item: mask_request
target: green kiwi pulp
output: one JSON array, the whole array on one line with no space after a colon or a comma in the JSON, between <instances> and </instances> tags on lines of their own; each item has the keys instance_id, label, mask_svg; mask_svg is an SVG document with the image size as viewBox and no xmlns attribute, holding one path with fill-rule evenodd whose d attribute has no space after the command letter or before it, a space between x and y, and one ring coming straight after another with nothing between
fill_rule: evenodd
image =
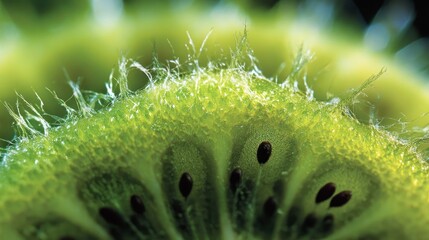
<instances>
[{"instance_id":1,"label":"green kiwi pulp","mask_svg":"<svg viewBox=\"0 0 429 240\"><path fill-rule=\"evenodd\" d=\"M145 89L135 93L125 92L104 109L79 119L71 118L60 127L50 129L43 134L23 139L4 154L0 174L0 231L5 239L319 239L398 239L411 238L429 233L427 164L410 144L401 142L386 132L358 122L345 112L344 105L313 101L287 84L275 82L264 77L255 69L245 70L240 64L229 67L196 68L188 74L176 73L170 69L157 70L161 77Z\"/></svg>"}]
</instances>

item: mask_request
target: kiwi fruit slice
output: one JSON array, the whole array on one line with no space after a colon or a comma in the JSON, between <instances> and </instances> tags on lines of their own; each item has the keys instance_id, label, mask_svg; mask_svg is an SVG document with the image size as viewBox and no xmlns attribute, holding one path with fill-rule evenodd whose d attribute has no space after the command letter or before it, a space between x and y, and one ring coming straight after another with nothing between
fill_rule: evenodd
<instances>
[{"instance_id":1,"label":"kiwi fruit slice","mask_svg":"<svg viewBox=\"0 0 429 240\"><path fill-rule=\"evenodd\" d=\"M272 26L273 20L262 15L252 26L259 34L249 42L256 45L255 53L261 60L261 69L252 65L247 70L236 55L232 65L225 64L224 59L214 60L203 69L193 58L190 72L159 66L151 75L155 77L146 89L133 93L123 87L119 97L96 95L110 102L102 111L93 110L77 90L79 112L59 127L38 134L19 114L15 115L24 135L4 153L0 176L0 231L6 239L247 239L396 239L413 238L427 234L427 164L414 143L402 140L383 130L360 123L349 114L346 104L331 102L317 102L285 82L276 82L261 74L260 69L272 74L275 60L283 60L291 51L286 42L298 43L301 37L284 31L284 26ZM303 68L296 66L294 79L301 88L300 77L307 72L334 81L345 76L339 67L321 73L327 62L336 63L348 58L354 47L339 45L319 39L311 45L320 60ZM353 84L378 71L380 61L373 55L370 61L347 72ZM397 89L405 87L412 92L418 87L400 81L410 75L394 69L387 78L393 85L385 85L376 89ZM398 107L392 111L397 113L404 109L413 116L415 108ZM177 22L177 18L162 18L166 26ZM415 90L415 102L427 96ZM268 40L280 49L265 45ZM126 86L126 79L121 79L119 86ZM287 39L278 38L279 33L286 34ZM334 85L345 87L351 82ZM224 30L231 34L232 27ZM340 46L342 51L332 51Z\"/></svg>"},{"instance_id":2,"label":"kiwi fruit slice","mask_svg":"<svg viewBox=\"0 0 429 240\"><path fill-rule=\"evenodd\" d=\"M4 153L0 174L0 231L5 239L320 239L403 239L428 234L429 215L426 209L428 185L428 166L413 144L403 142L385 131L360 123L347 112L344 104L311 100L287 82L277 82L263 76L255 65L246 61L250 51L236 51L231 64L215 60L203 68L195 59L182 65L192 69L188 72L160 66L149 72L151 83L144 89L134 93L126 88L126 78L119 79L120 95L111 92L103 97L111 102L100 111L92 110L80 93L76 92L81 117L71 117L60 127L47 129L43 135L24 136ZM31 126L18 122L25 129ZM245 43L237 49L247 49Z\"/></svg>"}]
</instances>

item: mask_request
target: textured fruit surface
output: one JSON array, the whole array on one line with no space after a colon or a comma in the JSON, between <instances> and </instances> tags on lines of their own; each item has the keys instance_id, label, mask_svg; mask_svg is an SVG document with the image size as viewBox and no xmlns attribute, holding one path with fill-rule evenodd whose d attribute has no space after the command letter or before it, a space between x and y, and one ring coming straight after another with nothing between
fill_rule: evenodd
<instances>
[{"instance_id":1,"label":"textured fruit surface","mask_svg":"<svg viewBox=\"0 0 429 240\"><path fill-rule=\"evenodd\" d=\"M255 11L243 12L229 6L208 7L203 4L175 9L170 6L166 7L145 4L126 10L121 17L109 27L104 26L95 20L94 16L86 15L90 9L63 18L46 21L35 19L18 25L20 34L11 34L12 38L1 41L4 50L0 58L0 100L5 101L12 105L16 102L16 91L32 102L40 102L34 92L44 99L44 109L48 112L62 112L46 87L56 92L61 98L66 99L72 94L67 80L79 81L83 88L95 91L103 91L106 80L122 54L135 59L144 65L149 65L154 51L160 60L179 59L187 59L189 53L184 45L188 40L187 31L195 43L201 43L208 32L213 31L206 43L211 48L204 48L200 61L224 57L226 49L234 43L234 36L247 25L249 31L250 43L259 62L260 68L266 76L283 79L293 72L294 58L298 53L301 45L304 52L314 56L300 73L307 79L307 83L314 92L314 97L319 100L329 100L335 97L344 97L344 93L362 84L367 78L385 68L385 72L371 88L366 89L365 93L368 97L350 107L362 122L376 122L383 126L402 133L402 127L411 132L416 127L423 128L427 125L429 115L421 115L427 111L429 99L428 90L421 85L425 78L417 73L392 60L392 55L374 53L365 48L357 33L348 25L321 29L312 16L305 16L306 21L302 21L303 15L293 5L262 12ZM5 108L0 107L0 138L10 140L14 136L10 127L12 120ZM130 88L137 89L145 85L146 81L141 74L132 71L128 76ZM297 86L301 89L306 90L302 78ZM376 119L368 119L372 110ZM406 124L397 124L399 119Z\"/></svg>"},{"instance_id":2,"label":"textured fruit surface","mask_svg":"<svg viewBox=\"0 0 429 240\"><path fill-rule=\"evenodd\" d=\"M238 237L247 238L294 238L329 237L333 239L379 237L403 239L428 233L427 226L429 222L426 206L428 202L427 165L410 145L403 144L387 133L362 124L344 113L343 105L310 101L301 93L265 78L253 71L247 71L237 68L199 69L187 75L168 74L144 90L112 102L111 106L89 117L66 122L64 126L50 130L46 135L24 140L5 154L0 171L0 208L8 210L0 212L1 232L10 237L49 239L70 236L76 238L105 238L122 233L122 237L137 238L149 237L234 239ZM128 215L132 212L144 212L139 221L147 222L146 228L136 224ZM144 211L139 203L144 202Z\"/></svg>"},{"instance_id":3,"label":"textured fruit surface","mask_svg":"<svg viewBox=\"0 0 429 240\"><path fill-rule=\"evenodd\" d=\"M233 32L241 32L245 21L238 14L225 14L220 22L218 12L191 9L186 13L167 10L158 15L128 15L111 28L101 29L94 22L83 20L53 36L43 32L12 44L18 51L6 51L7 60L0 64L0 79L21 79L26 88L32 80L40 87L50 79L62 78L61 64L77 69L74 73L86 76L95 85L104 82L118 54L111 49L125 48L145 63L154 39L170 40L156 46L157 59L146 69L135 63L130 64L142 70L138 78L145 75L142 85L150 79L147 89L133 93L127 89L133 75L126 76L129 65L121 62L119 80L120 96L116 96L111 85L107 84L108 94L91 93L82 95L76 84L72 88L77 104L77 110L68 107L69 102L58 100L69 114L67 120L54 116L57 127L50 127L42 103L25 106L27 111L12 113L21 136L3 155L0 170L0 232L5 239L250 239L404 239L417 238L428 235L429 214L425 207L429 201L427 159L419 138L400 139L394 133L383 131L382 127L392 123L399 134L424 126L429 115L420 116L427 109L428 95L418 82L421 76L402 68L390 58L368 52L358 43L332 32L321 34L311 25L303 24L276 14L256 13L246 25L254 53L247 52L244 61L234 53L232 58L223 51L234 41ZM386 69L372 86L347 94L346 89L355 88L382 68ZM358 97L366 94L369 105L354 104ZM368 120L368 105L375 110L375 117ZM172 57L165 68L158 60ZM1 88L0 94L10 95L9 88ZM278 71L282 63L287 66L285 71ZM398 90L407 97L397 98ZM412 122L405 126L398 119ZM259 68L252 65L259 58ZM242 67L251 61L250 69ZM203 43L199 49L193 42ZM100 102L105 108L97 110ZM23 64L27 71L20 71ZM425 131L416 130L425 136Z\"/></svg>"}]
</instances>

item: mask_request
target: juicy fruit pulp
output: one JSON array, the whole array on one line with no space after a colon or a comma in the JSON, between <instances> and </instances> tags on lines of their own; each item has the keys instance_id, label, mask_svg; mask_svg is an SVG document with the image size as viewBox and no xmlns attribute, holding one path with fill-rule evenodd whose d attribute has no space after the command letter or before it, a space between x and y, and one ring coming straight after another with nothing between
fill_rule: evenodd
<instances>
[{"instance_id":1,"label":"juicy fruit pulp","mask_svg":"<svg viewBox=\"0 0 429 240\"><path fill-rule=\"evenodd\" d=\"M143 239L147 238L220 239L252 238L263 239L328 238L332 239L381 237L402 239L428 234L429 215L426 208L428 187L427 166L410 146L402 144L386 133L361 124L343 112L342 106L310 101L286 84L280 85L250 71L234 68L195 71L187 76L172 75L136 94L114 102L106 109L88 118L68 122L63 126L11 148L4 157L0 174L0 208L8 210L0 212L0 231L9 239Z\"/></svg>"}]
</instances>

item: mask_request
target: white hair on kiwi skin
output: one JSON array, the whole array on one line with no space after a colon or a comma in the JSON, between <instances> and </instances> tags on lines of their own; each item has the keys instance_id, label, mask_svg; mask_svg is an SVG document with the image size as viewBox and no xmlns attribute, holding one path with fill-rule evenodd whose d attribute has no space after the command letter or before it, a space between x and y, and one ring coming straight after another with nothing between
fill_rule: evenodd
<instances>
[{"instance_id":1,"label":"white hair on kiwi skin","mask_svg":"<svg viewBox=\"0 0 429 240\"><path fill-rule=\"evenodd\" d=\"M133 59L123 56L119 59L116 69L112 70L108 80L105 84L106 88L106 93L81 90L78 83L69 78L65 70L65 74L73 91L73 96L67 101L58 97L54 91L50 91L56 100L66 111L66 116L55 116L45 111L43 100L35 93L39 100L39 104L30 103L21 95L17 94L19 98L14 109L10 104L5 104L8 111L15 121L14 125L18 135L13 139L13 144L5 149L3 154L7 156L7 151L23 141L28 141L37 136L47 136L52 128L60 127L66 124L75 122L82 118L88 118L98 113L100 109L108 108L123 98L127 98L142 90L133 91L128 86L128 75L131 70L141 71L149 80L143 91L156 91L156 87L169 88L169 82L182 82L186 79L195 82L196 89L201 84L210 84L199 80L202 75L218 70L227 68L235 71L244 72L243 76L254 77L268 81L274 82L283 88L288 88L296 93L305 95L309 101L314 101L311 87L305 82L305 93L298 86L298 78L306 65L311 64L315 54L301 45L294 58L290 74L283 80L276 77L267 78L258 66L258 61L248 43L247 27L245 26L243 33L236 40L236 47L230 51L230 63L210 59L205 67L200 65L199 60L203 56L205 44L213 30L209 31L200 46L196 46L189 32L187 32L188 42L186 46L188 53L188 57L185 62L180 62L178 58L161 63L154 53L151 67L145 67ZM383 68L378 72L371 76L358 87L347 92L343 98L336 97L325 103L340 109L344 114L357 121L352 108L355 103L361 101L360 95L364 95L364 91L372 85L387 70ZM413 138L411 134L388 131L386 127L376 124L379 120L373 115L369 127L383 133L387 138L403 145L407 145L422 159L426 159L425 152L419 148L419 143L423 144L428 137ZM414 128L418 136L426 133L425 129ZM66 103L71 100L75 100L76 106ZM398 125L405 125L399 119ZM49 118L55 119L54 124Z\"/></svg>"},{"instance_id":2,"label":"white hair on kiwi skin","mask_svg":"<svg viewBox=\"0 0 429 240\"><path fill-rule=\"evenodd\" d=\"M18 133L13 142L17 142L28 139L35 135L47 135L52 126L56 126L65 121L75 120L81 117L88 117L97 112L97 106L100 106L99 101L104 103L100 105L112 104L118 97L133 94L128 87L127 75L130 69L135 68L142 70L148 77L150 81L148 86L153 85L152 75L167 77L175 82L181 78L173 78L171 74L180 75L174 72L185 65L183 73L202 70L209 66L198 67L198 59L203 52L204 42L198 49L188 33L189 40L188 47L189 55L185 62L180 63L177 58L162 64L157 60L147 69L134 60L122 57L119 62L116 73L112 72L110 79L106 84L107 94L79 90L79 84L68 79L73 90L73 97L76 103L74 107L66 100L62 99L52 92L57 101L68 112L66 117L50 115L43 108L43 102L39 96L39 103L30 104L21 96L15 107L5 104L10 114L14 119L15 128ZM385 120L376 115L377 108L374 103L368 101L371 110L368 114L370 126L378 129L389 130L392 135L396 135L398 140L422 146L429 137L427 127L417 127L409 120L395 119L391 126L400 127L390 131L389 126L379 124ZM332 10L336 6L328 1L319 1L309 0L304 2L295 17L298 23L309 22L318 29L317 33L329 29L330 25L334 25L334 15L330 16L327 21L314 21L314 17L321 17L315 13L327 6ZM292 85L296 91L300 91L298 87L298 82L295 78L305 74L304 66L312 62L314 56L311 50L302 46L296 54L295 60L288 74L289 81L279 80L275 76L272 80L282 85ZM357 97L362 94L364 89L352 91L341 98L335 97L331 99L330 103L345 106L345 113L353 115L353 105L358 101L366 101ZM228 16L237 18L238 10L230 5L220 5L211 11L211 15L221 13ZM311 84L304 77L305 93L309 100L313 100L313 90ZM253 58L249 61L256 65L257 61ZM398 34L391 38L397 38L402 35ZM378 76L378 72L373 72L374 76ZM352 99L353 92L358 93ZM427 147L421 147L423 153ZM264 63L270 59L263 59ZM388 3L394 5L398 3ZM288 5L290 9L295 9ZM387 19L392 21L395 19Z\"/></svg>"}]
</instances>

